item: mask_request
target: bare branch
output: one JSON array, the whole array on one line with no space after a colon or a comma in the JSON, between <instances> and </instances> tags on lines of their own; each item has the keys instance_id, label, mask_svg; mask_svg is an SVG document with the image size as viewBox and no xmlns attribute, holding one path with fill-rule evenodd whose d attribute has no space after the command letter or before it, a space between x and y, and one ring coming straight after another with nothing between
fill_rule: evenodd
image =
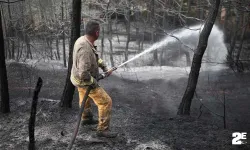
<instances>
[{"instance_id":1,"label":"bare branch","mask_svg":"<svg viewBox=\"0 0 250 150\"><path fill-rule=\"evenodd\" d=\"M177 37L172 34L170 34L164 31L164 35L165 34L169 36L174 38L183 45L192 51L194 51L194 49L185 44Z\"/></svg>"}]
</instances>

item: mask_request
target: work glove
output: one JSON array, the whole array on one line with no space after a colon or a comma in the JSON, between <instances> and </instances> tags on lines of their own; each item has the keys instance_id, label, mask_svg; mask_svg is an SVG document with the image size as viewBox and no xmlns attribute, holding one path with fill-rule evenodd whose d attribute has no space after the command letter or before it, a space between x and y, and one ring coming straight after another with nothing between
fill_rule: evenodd
<instances>
[{"instance_id":1,"label":"work glove","mask_svg":"<svg viewBox=\"0 0 250 150\"><path fill-rule=\"evenodd\" d=\"M107 66L105 66L102 68L103 72L107 72L109 69L108 70Z\"/></svg>"},{"instance_id":2,"label":"work glove","mask_svg":"<svg viewBox=\"0 0 250 150\"><path fill-rule=\"evenodd\" d=\"M113 71L111 68L110 70L109 70L105 72L105 76L107 77L111 75Z\"/></svg>"},{"instance_id":3,"label":"work glove","mask_svg":"<svg viewBox=\"0 0 250 150\"><path fill-rule=\"evenodd\" d=\"M111 75L113 71L117 69L118 68L114 67L110 69L105 72L105 76L107 77Z\"/></svg>"},{"instance_id":4,"label":"work glove","mask_svg":"<svg viewBox=\"0 0 250 150\"><path fill-rule=\"evenodd\" d=\"M106 76L104 73L103 74L99 74L97 81L98 79L98 81L105 78Z\"/></svg>"},{"instance_id":5,"label":"work glove","mask_svg":"<svg viewBox=\"0 0 250 150\"><path fill-rule=\"evenodd\" d=\"M110 70L105 72L101 74L100 73L97 79L98 81L107 77L112 73L112 70Z\"/></svg>"}]
</instances>

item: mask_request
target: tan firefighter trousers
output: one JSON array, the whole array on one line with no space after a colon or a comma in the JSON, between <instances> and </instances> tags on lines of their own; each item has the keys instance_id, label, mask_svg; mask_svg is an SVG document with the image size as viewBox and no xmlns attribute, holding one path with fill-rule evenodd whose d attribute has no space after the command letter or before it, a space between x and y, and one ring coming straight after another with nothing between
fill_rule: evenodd
<instances>
[{"instance_id":1,"label":"tan firefighter trousers","mask_svg":"<svg viewBox=\"0 0 250 150\"><path fill-rule=\"evenodd\" d=\"M85 103L84 111L82 116L82 120L90 119L93 117L91 111L91 98L97 106L98 108L98 114L99 118L98 120L99 122L97 130L100 131L107 130L109 127L110 120L111 114L112 100L102 87L96 87L98 88L91 89L90 94L88 95L89 97ZM84 96L87 89L88 88L78 88L79 96L79 105L81 106L83 99Z\"/></svg>"}]
</instances>

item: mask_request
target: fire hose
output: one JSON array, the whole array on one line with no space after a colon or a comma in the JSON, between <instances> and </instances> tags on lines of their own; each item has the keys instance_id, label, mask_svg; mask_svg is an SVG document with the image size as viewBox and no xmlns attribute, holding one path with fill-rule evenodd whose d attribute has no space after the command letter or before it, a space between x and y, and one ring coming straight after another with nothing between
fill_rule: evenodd
<instances>
[{"instance_id":1,"label":"fire hose","mask_svg":"<svg viewBox=\"0 0 250 150\"><path fill-rule=\"evenodd\" d=\"M77 135L79 128L81 120L81 117L84 110L85 103L92 88L91 86L88 86L82 102L79 112L76 125L74 132L71 139L70 144L69 144L67 149L70 150L71 150ZM117 67L114 67L112 68L106 72L105 72L101 74L100 75L97 79L97 81L101 80L105 78L111 74L111 73L117 69Z\"/></svg>"}]
</instances>

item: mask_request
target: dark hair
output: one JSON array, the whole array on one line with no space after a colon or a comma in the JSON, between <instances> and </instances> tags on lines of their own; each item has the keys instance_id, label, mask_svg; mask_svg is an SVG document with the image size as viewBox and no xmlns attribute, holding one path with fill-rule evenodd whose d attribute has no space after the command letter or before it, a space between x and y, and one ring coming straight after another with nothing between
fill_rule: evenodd
<instances>
[{"instance_id":1,"label":"dark hair","mask_svg":"<svg viewBox=\"0 0 250 150\"><path fill-rule=\"evenodd\" d=\"M95 35L95 32L99 30L99 23L95 21L89 21L86 25L85 30L85 34L89 35L93 35L91 36Z\"/></svg>"}]
</instances>

